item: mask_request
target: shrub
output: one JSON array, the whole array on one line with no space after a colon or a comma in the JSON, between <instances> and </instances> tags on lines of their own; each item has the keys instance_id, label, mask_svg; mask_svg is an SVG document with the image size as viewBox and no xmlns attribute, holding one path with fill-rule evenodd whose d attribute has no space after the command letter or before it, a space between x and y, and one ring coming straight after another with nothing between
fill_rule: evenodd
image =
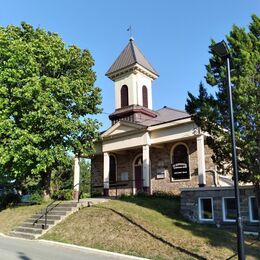
<instances>
[{"instance_id":1,"label":"shrub","mask_svg":"<svg viewBox=\"0 0 260 260\"><path fill-rule=\"evenodd\" d=\"M8 207L13 206L17 204L21 201L19 195L12 192L7 192L9 193L5 193L0 196L0 209L4 209Z\"/></svg>"},{"instance_id":2,"label":"shrub","mask_svg":"<svg viewBox=\"0 0 260 260\"><path fill-rule=\"evenodd\" d=\"M73 198L73 190L71 189L63 189L65 190L60 190L53 192L52 197L52 199L59 200L72 200Z\"/></svg>"},{"instance_id":3,"label":"shrub","mask_svg":"<svg viewBox=\"0 0 260 260\"><path fill-rule=\"evenodd\" d=\"M44 200L43 192L41 191L36 191L32 193L29 197L28 202L32 204L42 204Z\"/></svg>"},{"instance_id":4,"label":"shrub","mask_svg":"<svg viewBox=\"0 0 260 260\"><path fill-rule=\"evenodd\" d=\"M180 196L177 195L173 193L169 192L159 191L155 191L157 192L154 192L152 196L155 197L159 198L174 199L179 199Z\"/></svg>"},{"instance_id":5,"label":"shrub","mask_svg":"<svg viewBox=\"0 0 260 260\"><path fill-rule=\"evenodd\" d=\"M82 199L90 198L90 196L91 198L90 193L84 192L82 192L80 196L81 200Z\"/></svg>"}]
</instances>

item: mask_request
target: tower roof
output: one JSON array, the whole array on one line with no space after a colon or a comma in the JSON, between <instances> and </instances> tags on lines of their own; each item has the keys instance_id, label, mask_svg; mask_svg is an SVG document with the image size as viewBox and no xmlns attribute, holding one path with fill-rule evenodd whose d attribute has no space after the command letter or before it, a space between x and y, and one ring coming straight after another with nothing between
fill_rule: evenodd
<instances>
[{"instance_id":1,"label":"tower roof","mask_svg":"<svg viewBox=\"0 0 260 260\"><path fill-rule=\"evenodd\" d=\"M129 67L133 65L138 64L157 76L159 75L156 71L145 57L140 50L135 44L133 38L131 37L128 44L127 45L112 65L106 73L107 77L114 73Z\"/></svg>"}]
</instances>

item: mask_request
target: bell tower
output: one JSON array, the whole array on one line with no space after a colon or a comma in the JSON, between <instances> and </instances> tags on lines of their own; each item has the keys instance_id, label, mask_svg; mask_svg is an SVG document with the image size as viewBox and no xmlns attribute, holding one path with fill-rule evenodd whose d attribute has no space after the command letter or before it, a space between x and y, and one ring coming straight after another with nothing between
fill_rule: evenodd
<instances>
[{"instance_id":1,"label":"bell tower","mask_svg":"<svg viewBox=\"0 0 260 260\"><path fill-rule=\"evenodd\" d=\"M147 60L139 49L135 44L133 38L131 37L127 45L109 69L105 75L114 81L115 101L115 110L109 117L112 121L113 124L120 120L125 120L138 123L140 121L146 118L156 117L155 113L152 109L152 81L156 79L159 75Z\"/></svg>"}]
</instances>

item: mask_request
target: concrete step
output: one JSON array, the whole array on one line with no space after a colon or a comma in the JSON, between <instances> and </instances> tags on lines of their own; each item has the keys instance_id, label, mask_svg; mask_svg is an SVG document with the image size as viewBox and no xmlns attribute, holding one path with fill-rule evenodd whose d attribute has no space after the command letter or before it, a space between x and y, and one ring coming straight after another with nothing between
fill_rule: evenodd
<instances>
[{"instance_id":1,"label":"concrete step","mask_svg":"<svg viewBox=\"0 0 260 260\"><path fill-rule=\"evenodd\" d=\"M13 231L9 232L9 234L10 236L23 238L30 239L36 239L36 235L34 234L30 234L22 232L14 231Z\"/></svg>"},{"instance_id":2,"label":"concrete step","mask_svg":"<svg viewBox=\"0 0 260 260\"><path fill-rule=\"evenodd\" d=\"M31 219L27 219L24 223L33 224L36 219L34 218L29 218ZM45 219L41 219L39 220L38 220L36 224L45 224ZM55 220L52 220L48 219L47 222L48 225L53 225L55 222Z\"/></svg>"},{"instance_id":3,"label":"concrete step","mask_svg":"<svg viewBox=\"0 0 260 260\"><path fill-rule=\"evenodd\" d=\"M50 211L69 211L73 209L75 207L68 206L70 207L66 207L58 206L50 209L52 210ZM44 209L40 212L44 213L45 211L45 209Z\"/></svg>"},{"instance_id":4,"label":"concrete step","mask_svg":"<svg viewBox=\"0 0 260 260\"><path fill-rule=\"evenodd\" d=\"M59 215L49 215L48 213L47 218L49 220L58 220L62 217ZM34 215L31 217L35 220L41 216L43 214L37 214L35 215ZM45 219L44 215L41 219L45 220Z\"/></svg>"},{"instance_id":5,"label":"concrete step","mask_svg":"<svg viewBox=\"0 0 260 260\"><path fill-rule=\"evenodd\" d=\"M32 234L30 233L35 234L40 234L42 233L42 229L34 228L24 227L20 227L20 226L14 229L15 232L17 232L29 233Z\"/></svg>"},{"instance_id":6,"label":"concrete step","mask_svg":"<svg viewBox=\"0 0 260 260\"><path fill-rule=\"evenodd\" d=\"M32 223L24 223L19 226L20 227L26 227L27 229L27 227L31 228L40 229L44 229L42 227L44 226L41 226L45 224L45 222L43 223L37 223L33 225ZM49 228L50 225L49 226L47 223L46 228ZM53 223L54 225L54 220Z\"/></svg>"},{"instance_id":7,"label":"concrete step","mask_svg":"<svg viewBox=\"0 0 260 260\"><path fill-rule=\"evenodd\" d=\"M47 216L51 215L55 215L60 216L61 215L62 216L68 214L66 213L70 211L69 210L67 211L59 211L55 209L56 210L52 210L47 213ZM40 215L39 216L43 214L42 212L38 214ZM45 217L44 215L43 217Z\"/></svg>"},{"instance_id":8,"label":"concrete step","mask_svg":"<svg viewBox=\"0 0 260 260\"><path fill-rule=\"evenodd\" d=\"M78 203L79 202L64 202L60 204L56 207L77 207Z\"/></svg>"}]
</instances>

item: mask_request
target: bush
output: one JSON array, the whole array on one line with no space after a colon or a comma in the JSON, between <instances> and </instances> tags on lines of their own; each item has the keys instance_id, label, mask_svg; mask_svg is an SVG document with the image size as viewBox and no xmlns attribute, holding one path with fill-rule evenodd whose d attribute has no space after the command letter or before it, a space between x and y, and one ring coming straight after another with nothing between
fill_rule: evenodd
<instances>
[{"instance_id":1,"label":"bush","mask_svg":"<svg viewBox=\"0 0 260 260\"><path fill-rule=\"evenodd\" d=\"M36 191L30 195L28 199L28 203L33 204L42 204L44 200L43 192L41 191Z\"/></svg>"},{"instance_id":2,"label":"bush","mask_svg":"<svg viewBox=\"0 0 260 260\"><path fill-rule=\"evenodd\" d=\"M13 206L19 203L21 200L19 195L12 192L7 192L9 193L5 193L0 196L0 209L4 209L8 207Z\"/></svg>"},{"instance_id":3,"label":"bush","mask_svg":"<svg viewBox=\"0 0 260 260\"><path fill-rule=\"evenodd\" d=\"M52 199L59 200L73 200L73 190L71 189L66 189L62 190L56 191L52 194Z\"/></svg>"},{"instance_id":4,"label":"bush","mask_svg":"<svg viewBox=\"0 0 260 260\"><path fill-rule=\"evenodd\" d=\"M171 199L179 199L180 197L180 196L170 192L158 191L155 192L151 195L154 197L160 198Z\"/></svg>"}]
</instances>

